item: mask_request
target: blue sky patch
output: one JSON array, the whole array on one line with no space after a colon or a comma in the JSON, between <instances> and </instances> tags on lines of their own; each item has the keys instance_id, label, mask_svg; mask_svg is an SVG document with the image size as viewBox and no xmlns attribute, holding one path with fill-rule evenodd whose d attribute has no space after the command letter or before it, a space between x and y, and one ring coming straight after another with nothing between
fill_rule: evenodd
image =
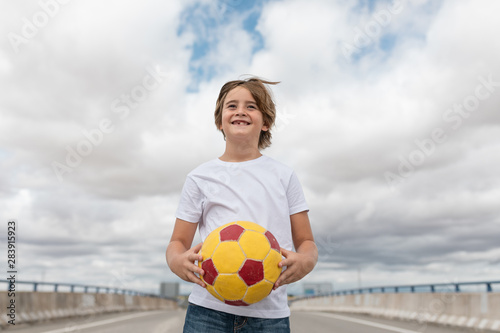
<instances>
[{"instance_id":1,"label":"blue sky patch","mask_svg":"<svg viewBox=\"0 0 500 333\"><path fill-rule=\"evenodd\" d=\"M379 46L382 50L387 52L392 50L393 49L395 45L397 40L397 36L394 34L385 34L380 38L379 42Z\"/></svg>"},{"instance_id":2,"label":"blue sky patch","mask_svg":"<svg viewBox=\"0 0 500 333\"><path fill-rule=\"evenodd\" d=\"M354 7L354 10L358 10L362 8L368 8L369 12L373 12L375 8L376 0L358 0L358 2L357 6ZM380 2L379 0L378 2Z\"/></svg>"},{"instance_id":3,"label":"blue sky patch","mask_svg":"<svg viewBox=\"0 0 500 333\"><path fill-rule=\"evenodd\" d=\"M264 42L262 35L256 29L262 10L265 0L254 1L234 0L221 0L214 3L204 4L200 3L196 3L185 10L181 15L180 24L177 32L178 36L190 33L194 35L194 39L190 47L192 52L189 64L189 70L191 77L191 83L187 91L194 92L198 90L199 82L208 81L217 74L218 68L204 60L216 49L219 42L219 37L218 32L220 28L229 23L237 22L251 37L255 44L252 49L253 54L257 52L263 48Z\"/></svg>"}]
</instances>

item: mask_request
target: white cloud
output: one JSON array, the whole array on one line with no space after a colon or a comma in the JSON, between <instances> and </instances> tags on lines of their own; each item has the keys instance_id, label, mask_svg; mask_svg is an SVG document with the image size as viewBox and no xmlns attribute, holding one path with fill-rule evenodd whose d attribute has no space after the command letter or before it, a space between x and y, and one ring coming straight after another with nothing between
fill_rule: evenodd
<instances>
[{"instance_id":1,"label":"white cloud","mask_svg":"<svg viewBox=\"0 0 500 333\"><path fill-rule=\"evenodd\" d=\"M499 43L492 35L499 27L493 15L499 2L486 0L480 5L473 1L408 1L358 54L347 60L341 45L355 41L357 29L364 29L390 2L377 2L372 12L352 1L272 1L264 3L255 34L244 29L243 21L261 8L245 11L244 6L227 8L203 2L210 9L198 23L187 20L186 10L192 10L197 2L162 2L154 0L138 3L116 1L103 4L93 1L68 3L16 53L7 39L0 42L0 168L0 206L9 218L18 218L24 240L23 278L72 281L91 272L96 284L119 280L128 286L154 289L161 280L176 280L164 264L163 252L172 228L177 200L185 175L198 164L222 154L225 143L213 123L213 109L221 84L247 73L283 82L273 88L280 117L271 148L263 152L296 168L311 208L310 216L321 252L319 268L306 279L318 281L330 278L336 285L352 287L347 281L356 281L357 268L362 267L363 284L425 282L458 277L474 279L498 276L492 264L498 261L498 243L491 231L498 223L498 137L500 90ZM22 33L23 16L30 20L41 8L31 2L13 4L4 1L9 14L2 10L0 34ZM69 150L84 150L90 135L97 144L59 180L51 163L67 164ZM192 62L193 43L203 37L213 43L205 55ZM190 70L190 66L214 70L199 82ZM379 43L388 33L395 36L393 48L386 50ZM401 181L391 188L384 173L391 172ZM442 130L441 142L430 143L437 128ZM257 32L262 36L263 46L255 52ZM96 132L107 118L109 133ZM127 259L138 269L127 269ZM460 276L466 266L472 273ZM158 81L151 79L156 68ZM214 22L207 31L204 24Z\"/></svg>"}]
</instances>

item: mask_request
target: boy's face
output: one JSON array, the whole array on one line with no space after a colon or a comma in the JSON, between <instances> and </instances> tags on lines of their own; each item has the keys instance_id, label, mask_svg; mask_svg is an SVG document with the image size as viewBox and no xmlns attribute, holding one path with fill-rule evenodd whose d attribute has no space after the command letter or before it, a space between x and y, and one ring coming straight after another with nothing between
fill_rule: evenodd
<instances>
[{"instance_id":1,"label":"boy's face","mask_svg":"<svg viewBox=\"0 0 500 333\"><path fill-rule=\"evenodd\" d=\"M267 131L268 127L264 125L262 113L258 108L255 100L249 90L243 87L237 87L230 91L229 91L224 101L222 111L222 120L220 129L223 130L227 140L235 141L242 140L246 142L254 140L257 147L261 131Z\"/></svg>"}]
</instances>

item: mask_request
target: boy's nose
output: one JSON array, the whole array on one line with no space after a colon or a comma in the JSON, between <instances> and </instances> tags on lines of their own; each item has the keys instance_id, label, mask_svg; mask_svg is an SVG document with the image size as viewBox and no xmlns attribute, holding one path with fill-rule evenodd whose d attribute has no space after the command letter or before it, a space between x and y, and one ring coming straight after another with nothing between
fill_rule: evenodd
<instances>
[{"instance_id":1,"label":"boy's nose","mask_svg":"<svg viewBox=\"0 0 500 333\"><path fill-rule=\"evenodd\" d=\"M240 107L242 108L238 108L236 111L236 115L240 116L245 115L246 117L246 111L244 107Z\"/></svg>"}]
</instances>

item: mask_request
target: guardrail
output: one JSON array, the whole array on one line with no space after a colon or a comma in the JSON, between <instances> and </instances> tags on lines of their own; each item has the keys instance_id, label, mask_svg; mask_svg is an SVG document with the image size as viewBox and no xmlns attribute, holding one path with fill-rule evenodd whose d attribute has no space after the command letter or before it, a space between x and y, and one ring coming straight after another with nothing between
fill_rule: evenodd
<instances>
[{"instance_id":1,"label":"guardrail","mask_svg":"<svg viewBox=\"0 0 500 333\"><path fill-rule=\"evenodd\" d=\"M500 284L500 281L481 281L479 282L454 282L444 283L422 284L391 286L370 287L358 288L336 291L329 293L299 296L291 301L312 297L338 296L354 294L389 293L397 293L408 292L412 293L421 292L429 292L433 293L438 292L462 292L461 286L471 286L475 285L478 286L484 285L486 292L493 292L492 284Z\"/></svg>"},{"instance_id":2,"label":"guardrail","mask_svg":"<svg viewBox=\"0 0 500 333\"><path fill-rule=\"evenodd\" d=\"M374 287L358 288L327 293L320 295L307 295L291 299L289 303L292 310L297 311L319 311L360 314L412 322L420 327L414 331L423 332L428 324L434 324L473 329L477 331L500 332L500 281L481 281L479 282L455 282Z\"/></svg>"},{"instance_id":3,"label":"guardrail","mask_svg":"<svg viewBox=\"0 0 500 333\"><path fill-rule=\"evenodd\" d=\"M67 283L42 282L30 281L22 281L16 280L15 285L21 284L30 285L30 283L33 287L32 292L38 292L38 286L54 286L53 292L59 292L59 287L69 287L70 293L78 292L79 289L84 293L89 293L93 291L96 293L109 293L129 295L136 296L151 297L169 299L173 298L163 296L156 294L146 293L134 290L112 287L108 287L98 286ZM11 280L0 280L0 283L7 283L7 290L11 289Z\"/></svg>"}]
</instances>

